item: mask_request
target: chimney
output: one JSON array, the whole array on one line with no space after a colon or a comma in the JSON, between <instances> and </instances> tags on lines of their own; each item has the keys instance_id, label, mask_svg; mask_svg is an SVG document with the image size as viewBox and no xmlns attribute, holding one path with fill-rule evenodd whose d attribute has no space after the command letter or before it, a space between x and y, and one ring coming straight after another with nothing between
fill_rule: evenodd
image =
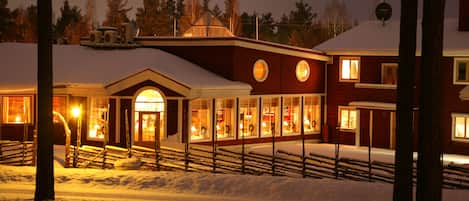
<instances>
[{"instance_id":1,"label":"chimney","mask_svg":"<svg viewBox=\"0 0 469 201\"><path fill-rule=\"evenodd\" d=\"M469 31L469 0L460 0L459 3L459 31Z\"/></svg>"}]
</instances>

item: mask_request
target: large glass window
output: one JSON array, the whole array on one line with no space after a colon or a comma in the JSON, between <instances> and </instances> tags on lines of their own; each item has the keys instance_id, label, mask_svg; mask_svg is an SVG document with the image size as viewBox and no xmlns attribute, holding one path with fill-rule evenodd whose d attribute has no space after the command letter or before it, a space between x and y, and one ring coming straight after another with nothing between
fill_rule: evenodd
<instances>
[{"instance_id":1,"label":"large glass window","mask_svg":"<svg viewBox=\"0 0 469 201\"><path fill-rule=\"evenodd\" d=\"M219 139L234 138L235 129L234 124L235 126L235 104L234 106L235 101L232 99L217 99L216 102L216 128L217 138Z\"/></svg>"},{"instance_id":2,"label":"large glass window","mask_svg":"<svg viewBox=\"0 0 469 201\"><path fill-rule=\"evenodd\" d=\"M453 139L456 140L469 140L469 114L453 114Z\"/></svg>"},{"instance_id":3,"label":"large glass window","mask_svg":"<svg viewBox=\"0 0 469 201\"><path fill-rule=\"evenodd\" d=\"M300 97L284 97L283 100L283 120L282 124L283 132L284 135L299 134L300 132L300 117L301 113Z\"/></svg>"},{"instance_id":4,"label":"large glass window","mask_svg":"<svg viewBox=\"0 0 469 201\"><path fill-rule=\"evenodd\" d=\"M352 130L356 128L357 112L354 108L350 108L342 107L343 108L339 108L339 120L340 126L339 124L340 129Z\"/></svg>"},{"instance_id":5,"label":"large glass window","mask_svg":"<svg viewBox=\"0 0 469 201\"><path fill-rule=\"evenodd\" d=\"M340 58L340 80L343 81L358 81L359 77L359 69L360 59L357 57L343 57L345 58Z\"/></svg>"},{"instance_id":6,"label":"large glass window","mask_svg":"<svg viewBox=\"0 0 469 201\"><path fill-rule=\"evenodd\" d=\"M91 97L90 100L89 120L88 123L88 138L91 139L96 139L100 140L104 139L105 135L107 131L106 130L108 122L108 107L109 103L108 98L104 97Z\"/></svg>"},{"instance_id":7,"label":"large glass window","mask_svg":"<svg viewBox=\"0 0 469 201\"><path fill-rule=\"evenodd\" d=\"M267 78L269 73L269 69L268 64L263 60L261 59L257 61L256 62L253 67L253 77L254 77L256 81L261 82L265 81Z\"/></svg>"},{"instance_id":8,"label":"large glass window","mask_svg":"<svg viewBox=\"0 0 469 201\"><path fill-rule=\"evenodd\" d=\"M67 115L67 109L66 100L67 102L66 96L54 96L53 99L53 111L58 113L64 117L64 119ZM59 117L56 116L58 115L53 115L53 119L54 123L59 123Z\"/></svg>"},{"instance_id":9,"label":"large glass window","mask_svg":"<svg viewBox=\"0 0 469 201\"><path fill-rule=\"evenodd\" d=\"M398 64L396 63L384 63L386 64L382 64L381 73L381 82L382 84L386 84L397 85L397 81L398 77L397 72L398 74Z\"/></svg>"},{"instance_id":10,"label":"large glass window","mask_svg":"<svg viewBox=\"0 0 469 201\"><path fill-rule=\"evenodd\" d=\"M258 99L256 98L242 98L244 99L239 99L239 135L241 136L250 137L254 137L258 136Z\"/></svg>"},{"instance_id":11,"label":"large glass window","mask_svg":"<svg viewBox=\"0 0 469 201\"><path fill-rule=\"evenodd\" d=\"M469 84L469 58L465 59L455 59L454 70L454 81L463 84Z\"/></svg>"},{"instance_id":12,"label":"large glass window","mask_svg":"<svg viewBox=\"0 0 469 201\"><path fill-rule=\"evenodd\" d=\"M305 96L304 99L304 114L303 112L304 117L303 122L304 120L304 132L307 133L319 132L320 130L320 117L321 113L320 108L320 97L318 96Z\"/></svg>"},{"instance_id":13,"label":"large glass window","mask_svg":"<svg viewBox=\"0 0 469 201\"><path fill-rule=\"evenodd\" d=\"M32 122L31 115L32 117L31 102L31 97L29 96L7 96L9 97L4 97L2 98L3 110L3 123L12 124L19 124L30 123Z\"/></svg>"},{"instance_id":14,"label":"large glass window","mask_svg":"<svg viewBox=\"0 0 469 201\"><path fill-rule=\"evenodd\" d=\"M308 63L304 60L303 60L299 62L296 67L296 75L297 79L301 82L305 82L309 78L310 74L310 68Z\"/></svg>"},{"instance_id":15,"label":"large glass window","mask_svg":"<svg viewBox=\"0 0 469 201\"><path fill-rule=\"evenodd\" d=\"M211 139L211 137L209 133L210 127L211 105L212 105L210 100L206 100L202 99L204 100L195 100L191 102L191 127L190 125L191 131L191 140L207 140Z\"/></svg>"},{"instance_id":16,"label":"large glass window","mask_svg":"<svg viewBox=\"0 0 469 201\"><path fill-rule=\"evenodd\" d=\"M279 135L280 125L279 121L280 119L280 98L276 97L271 97L273 98L263 98L262 101L262 105L261 136L263 137L272 136L272 134Z\"/></svg>"}]
</instances>

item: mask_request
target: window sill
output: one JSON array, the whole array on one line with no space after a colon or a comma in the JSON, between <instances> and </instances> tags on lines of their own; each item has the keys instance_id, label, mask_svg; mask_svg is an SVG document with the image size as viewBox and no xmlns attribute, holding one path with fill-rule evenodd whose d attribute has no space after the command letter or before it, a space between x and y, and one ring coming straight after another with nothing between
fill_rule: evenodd
<instances>
[{"instance_id":1,"label":"window sill","mask_svg":"<svg viewBox=\"0 0 469 201\"><path fill-rule=\"evenodd\" d=\"M356 129L351 129L343 128L339 128L340 133L341 132L356 133Z\"/></svg>"},{"instance_id":2,"label":"window sill","mask_svg":"<svg viewBox=\"0 0 469 201\"><path fill-rule=\"evenodd\" d=\"M355 83L355 88L359 88L376 89L384 89L395 90L397 89L397 85L389 84L381 84L365 83Z\"/></svg>"},{"instance_id":3,"label":"window sill","mask_svg":"<svg viewBox=\"0 0 469 201\"><path fill-rule=\"evenodd\" d=\"M469 143L469 139L457 138L453 137L452 141L454 142L465 143Z\"/></svg>"}]
</instances>

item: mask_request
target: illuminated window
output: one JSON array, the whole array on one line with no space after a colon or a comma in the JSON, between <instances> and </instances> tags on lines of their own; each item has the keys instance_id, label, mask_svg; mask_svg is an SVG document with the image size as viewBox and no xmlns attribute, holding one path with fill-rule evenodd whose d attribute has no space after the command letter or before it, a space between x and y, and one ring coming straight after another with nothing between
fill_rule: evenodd
<instances>
[{"instance_id":1,"label":"illuminated window","mask_svg":"<svg viewBox=\"0 0 469 201\"><path fill-rule=\"evenodd\" d=\"M211 121L210 115L211 117L211 105L212 105L210 100L195 100L191 102L191 123L190 127L191 131L191 140L209 140L211 139L210 132L209 132L211 127L210 126Z\"/></svg>"},{"instance_id":2,"label":"illuminated window","mask_svg":"<svg viewBox=\"0 0 469 201\"><path fill-rule=\"evenodd\" d=\"M320 113L321 115L320 106L320 97L318 96L305 96L304 99L304 119L303 117L304 125L304 132L307 133L319 132L320 130Z\"/></svg>"},{"instance_id":3,"label":"illuminated window","mask_svg":"<svg viewBox=\"0 0 469 201\"><path fill-rule=\"evenodd\" d=\"M457 84L469 84L469 58L456 58L454 64L454 82Z\"/></svg>"},{"instance_id":4,"label":"illuminated window","mask_svg":"<svg viewBox=\"0 0 469 201\"><path fill-rule=\"evenodd\" d=\"M359 77L359 68L360 60L358 57L354 58L349 58L343 57L345 58L340 58L340 80L343 81L358 81Z\"/></svg>"},{"instance_id":5,"label":"illuminated window","mask_svg":"<svg viewBox=\"0 0 469 201\"><path fill-rule=\"evenodd\" d=\"M469 114L452 114L453 120L453 140L456 140L469 141Z\"/></svg>"},{"instance_id":6,"label":"illuminated window","mask_svg":"<svg viewBox=\"0 0 469 201\"><path fill-rule=\"evenodd\" d=\"M340 126L339 124L340 129L354 129L356 128L357 112L355 109L343 107L339 107L339 118Z\"/></svg>"},{"instance_id":7,"label":"illuminated window","mask_svg":"<svg viewBox=\"0 0 469 201\"><path fill-rule=\"evenodd\" d=\"M217 138L220 139L230 138L234 138L234 133L235 129L234 125L235 119L235 113L234 100L232 99L217 99L216 102L216 130Z\"/></svg>"},{"instance_id":8,"label":"illuminated window","mask_svg":"<svg viewBox=\"0 0 469 201\"><path fill-rule=\"evenodd\" d=\"M301 113L300 108L300 97L284 97L283 102L283 119L282 123L283 133L284 135L295 134L299 134L300 132L300 117Z\"/></svg>"},{"instance_id":9,"label":"illuminated window","mask_svg":"<svg viewBox=\"0 0 469 201\"><path fill-rule=\"evenodd\" d=\"M134 139L135 142L147 141L155 141L155 133L157 118L159 118L159 134L161 140L165 137L164 133L165 125L165 103L162 94L156 90L152 89L146 89L139 93L136 98L135 103L135 114L134 118L135 122Z\"/></svg>"},{"instance_id":10,"label":"illuminated window","mask_svg":"<svg viewBox=\"0 0 469 201\"><path fill-rule=\"evenodd\" d=\"M381 65L381 83L384 84L388 84L395 85L397 84L398 76L398 64L396 63L386 63Z\"/></svg>"},{"instance_id":11,"label":"illuminated window","mask_svg":"<svg viewBox=\"0 0 469 201\"><path fill-rule=\"evenodd\" d=\"M261 59L255 62L253 69L253 75L256 81L261 82L265 81L267 79L269 72L268 64L263 60Z\"/></svg>"},{"instance_id":12,"label":"illuminated window","mask_svg":"<svg viewBox=\"0 0 469 201\"><path fill-rule=\"evenodd\" d=\"M276 97L274 98L263 98L262 101L262 110L261 131L261 136L265 137L270 136L274 133L276 134L274 135L279 135L280 125L279 121L280 119L280 98Z\"/></svg>"},{"instance_id":13,"label":"illuminated window","mask_svg":"<svg viewBox=\"0 0 469 201\"><path fill-rule=\"evenodd\" d=\"M239 102L239 135L241 136L250 137L254 137L258 136L258 126L257 128L258 122L258 99L256 98L246 98L244 99L240 99Z\"/></svg>"},{"instance_id":14,"label":"illuminated window","mask_svg":"<svg viewBox=\"0 0 469 201\"><path fill-rule=\"evenodd\" d=\"M10 96L8 97L4 97L2 98L3 110L3 123L12 124L18 124L31 123L31 112L32 114L31 107L31 97L29 96Z\"/></svg>"},{"instance_id":15,"label":"illuminated window","mask_svg":"<svg viewBox=\"0 0 469 201\"><path fill-rule=\"evenodd\" d=\"M66 96L54 96L53 99L53 111L57 112L65 118L66 118L67 114L67 107L66 103L67 99ZM58 115L53 115L53 121L54 123L58 123L59 121L59 117L56 116Z\"/></svg>"},{"instance_id":16,"label":"illuminated window","mask_svg":"<svg viewBox=\"0 0 469 201\"><path fill-rule=\"evenodd\" d=\"M309 79L310 73L310 68L308 63L304 60L303 60L299 62L296 67L296 76L299 82L304 82Z\"/></svg>"},{"instance_id":17,"label":"illuminated window","mask_svg":"<svg viewBox=\"0 0 469 201\"><path fill-rule=\"evenodd\" d=\"M106 133L108 121L108 98L102 97L91 97L90 100L89 120L88 125L88 139L95 139L100 140L104 139Z\"/></svg>"}]
</instances>

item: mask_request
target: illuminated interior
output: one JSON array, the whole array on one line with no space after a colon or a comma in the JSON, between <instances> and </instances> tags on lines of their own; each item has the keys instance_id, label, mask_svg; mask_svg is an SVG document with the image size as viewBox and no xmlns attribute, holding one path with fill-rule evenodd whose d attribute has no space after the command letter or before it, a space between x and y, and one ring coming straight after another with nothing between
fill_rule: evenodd
<instances>
[{"instance_id":1,"label":"illuminated interior","mask_svg":"<svg viewBox=\"0 0 469 201\"><path fill-rule=\"evenodd\" d=\"M320 111L319 96L305 96L304 99L304 115L303 119L304 123L304 132L307 133L319 132L320 130Z\"/></svg>"},{"instance_id":2,"label":"illuminated interior","mask_svg":"<svg viewBox=\"0 0 469 201\"><path fill-rule=\"evenodd\" d=\"M456 73L457 73L456 77L456 81L465 82L469 82L469 59L468 61L464 60L460 60L456 62L456 66L457 70Z\"/></svg>"},{"instance_id":3,"label":"illuminated interior","mask_svg":"<svg viewBox=\"0 0 469 201\"><path fill-rule=\"evenodd\" d=\"M267 63L263 60L259 60L254 64L253 71L253 75L256 81L261 82L265 80L266 80L267 77L269 72Z\"/></svg>"},{"instance_id":4,"label":"illuminated interior","mask_svg":"<svg viewBox=\"0 0 469 201\"><path fill-rule=\"evenodd\" d=\"M292 134L298 134L300 131L300 117L301 113L300 108L300 97L284 97L283 106L283 120L282 122L283 134L287 135Z\"/></svg>"},{"instance_id":5,"label":"illuminated interior","mask_svg":"<svg viewBox=\"0 0 469 201\"><path fill-rule=\"evenodd\" d=\"M3 107L3 118L2 122L4 123L11 124L20 124L31 123L31 97L29 96L11 96L7 97L3 97L2 99Z\"/></svg>"},{"instance_id":6,"label":"illuminated interior","mask_svg":"<svg viewBox=\"0 0 469 201\"><path fill-rule=\"evenodd\" d=\"M258 99L256 98L248 98L244 99L240 99L239 102L239 135L241 136L250 137L254 137L258 136Z\"/></svg>"},{"instance_id":7,"label":"illuminated interior","mask_svg":"<svg viewBox=\"0 0 469 201\"><path fill-rule=\"evenodd\" d=\"M357 59L342 59L341 62L341 79L344 80L356 80L358 79L359 67L359 60Z\"/></svg>"},{"instance_id":8,"label":"illuminated interior","mask_svg":"<svg viewBox=\"0 0 469 201\"><path fill-rule=\"evenodd\" d=\"M195 100L191 102L191 110L192 108L191 117L191 140L206 140L211 139L211 136L209 135L211 110L211 102L208 100L203 100L205 99L201 100Z\"/></svg>"},{"instance_id":9,"label":"illuminated interior","mask_svg":"<svg viewBox=\"0 0 469 201\"><path fill-rule=\"evenodd\" d=\"M88 125L88 138L95 139L100 139L98 140L104 139L105 135L107 131L106 130L108 122L107 120L108 118L108 98L104 97L91 97L90 100L89 120Z\"/></svg>"},{"instance_id":10,"label":"illuminated interior","mask_svg":"<svg viewBox=\"0 0 469 201\"><path fill-rule=\"evenodd\" d=\"M460 117L455 117L455 121L454 136L456 138L469 139L469 121L468 117L462 116L458 116Z\"/></svg>"},{"instance_id":11,"label":"illuminated interior","mask_svg":"<svg viewBox=\"0 0 469 201\"><path fill-rule=\"evenodd\" d=\"M305 82L309 78L310 74L310 69L309 64L305 61L303 60L299 62L296 67L296 75L297 79L301 82Z\"/></svg>"},{"instance_id":12,"label":"illuminated interior","mask_svg":"<svg viewBox=\"0 0 469 201\"><path fill-rule=\"evenodd\" d=\"M273 98L266 98L262 99L262 110L261 131L261 136L265 137L268 136L272 136L273 132L277 137L280 133L280 122L279 124L280 117L279 119L280 113L280 99L277 97Z\"/></svg>"},{"instance_id":13,"label":"illuminated interior","mask_svg":"<svg viewBox=\"0 0 469 201\"><path fill-rule=\"evenodd\" d=\"M164 139L165 135L164 136L165 120L164 116L165 110L165 105L163 97L157 90L147 89L139 93L135 101L135 117L134 140L135 142L146 141L155 141L157 121L159 115L159 133L160 139Z\"/></svg>"},{"instance_id":14,"label":"illuminated interior","mask_svg":"<svg viewBox=\"0 0 469 201\"><path fill-rule=\"evenodd\" d=\"M356 128L357 112L356 110L347 108L341 108L340 110L339 108L340 118L340 128L343 129L354 129Z\"/></svg>"},{"instance_id":15,"label":"illuminated interior","mask_svg":"<svg viewBox=\"0 0 469 201\"><path fill-rule=\"evenodd\" d=\"M234 130L235 115L234 100L232 99L222 99L218 100L217 98L216 103L216 130L217 138L220 139L230 138L234 138L234 134L235 128Z\"/></svg>"}]
</instances>

